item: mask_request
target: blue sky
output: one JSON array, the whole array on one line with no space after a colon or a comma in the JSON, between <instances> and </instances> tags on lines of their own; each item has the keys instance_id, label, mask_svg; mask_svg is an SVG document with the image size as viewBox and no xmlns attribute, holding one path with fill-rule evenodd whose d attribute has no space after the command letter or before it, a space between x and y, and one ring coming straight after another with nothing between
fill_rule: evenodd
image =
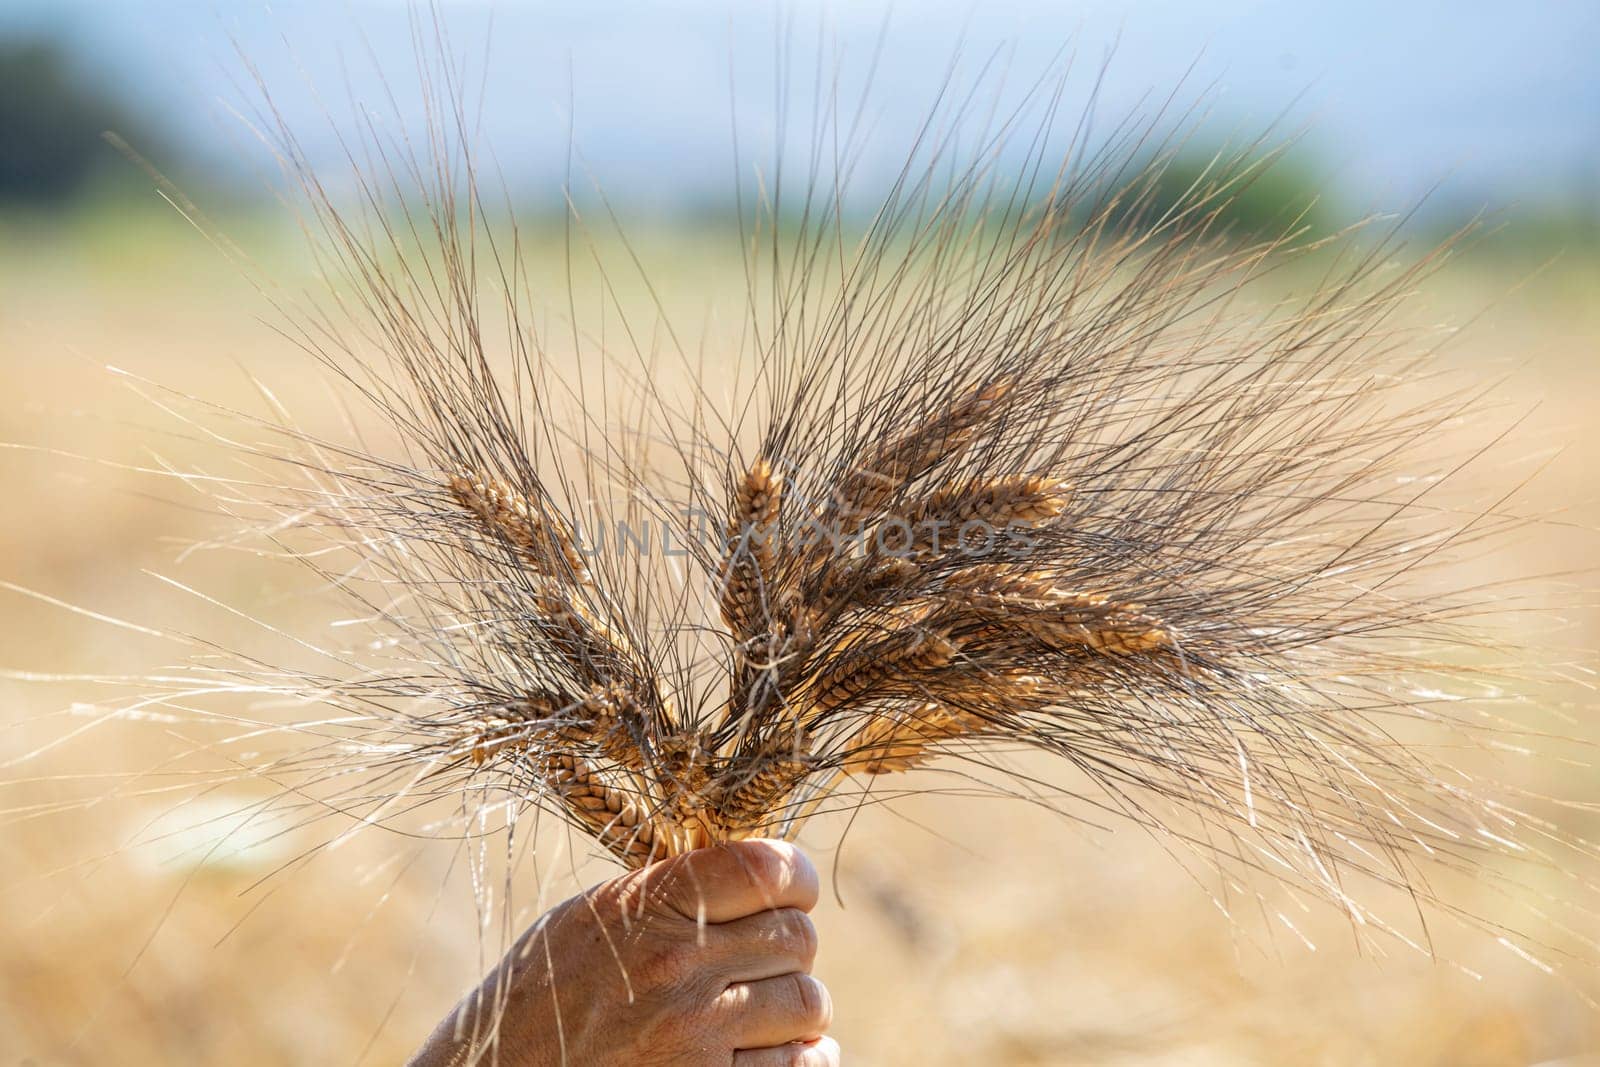
<instances>
[{"instance_id":1,"label":"blue sky","mask_svg":"<svg viewBox=\"0 0 1600 1067\"><path fill-rule=\"evenodd\" d=\"M1149 108L1182 81L1184 101L1201 100L1215 129L1254 133L1286 112L1285 130L1307 127L1307 149L1353 208L1401 209L1441 183L1440 202L1459 207L1552 197L1596 203L1600 186L1600 4L1592 0L1532 0L1519 4L1477 2L1296 4L1234 0L1175 2L996 0L831 3L795 0L785 6L801 85L807 82L819 24L828 54L841 54L842 97L859 96L880 27L889 19L871 101L876 131L863 166L885 172L896 158L892 145L925 114L958 44L971 71L997 48L1010 48L1001 64L1017 84L1067 50L1078 58L1073 93L1087 100L1092 74L1112 52L1098 113L1110 117ZM731 128L754 155L773 144L777 6L748 2L537 3L530 0L451 0L441 4L458 47L484 77L483 136L513 183L535 189L560 183L570 125L586 165L618 197L680 201L709 196L729 185ZM51 32L70 42L102 76L159 113L216 161L252 151L228 108L243 97L234 43L264 70L275 100L317 153L333 150L318 96L337 112L349 97L378 100L377 67L402 86L413 67L405 0L2 0L0 34ZM803 110L806 90L791 94L791 106Z\"/></svg>"}]
</instances>

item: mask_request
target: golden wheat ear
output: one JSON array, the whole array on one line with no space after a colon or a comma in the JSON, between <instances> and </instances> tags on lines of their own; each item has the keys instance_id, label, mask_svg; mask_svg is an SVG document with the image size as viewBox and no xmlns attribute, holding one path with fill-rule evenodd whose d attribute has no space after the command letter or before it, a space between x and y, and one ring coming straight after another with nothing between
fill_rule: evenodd
<instances>
[{"instance_id":1,"label":"golden wheat ear","mask_svg":"<svg viewBox=\"0 0 1600 1067\"><path fill-rule=\"evenodd\" d=\"M877 775L906 771L930 762L940 754L940 746L959 739L975 739L987 732L1004 734L1025 714L1038 712L1069 699L1065 689L1045 678L1009 664L996 669L959 669L929 681L926 690L933 699L876 714L844 742L838 758L842 774Z\"/></svg>"},{"instance_id":2,"label":"golden wheat ear","mask_svg":"<svg viewBox=\"0 0 1600 1067\"><path fill-rule=\"evenodd\" d=\"M897 526L882 538L888 550L912 557L925 558L962 550L976 534L987 540L998 532L1042 526L1061 518L1073 496L1066 482L1040 475L1020 475L990 479L974 479L936 489L904 509L904 514L887 520Z\"/></svg>"},{"instance_id":3,"label":"golden wheat ear","mask_svg":"<svg viewBox=\"0 0 1600 1067\"><path fill-rule=\"evenodd\" d=\"M982 726L982 719L935 702L928 702L900 712L882 714L872 719L849 739L845 746L841 770L848 774L877 775L908 770L928 762L937 755L935 745L974 732Z\"/></svg>"},{"instance_id":4,"label":"golden wheat ear","mask_svg":"<svg viewBox=\"0 0 1600 1067\"><path fill-rule=\"evenodd\" d=\"M579 675L592 687L609 687L618 675L638 675L638 656L624 629L607 619L583 591L595 589L590 571L570 529L551 509L541 510L507 483L470 472L453 476L447 484L451 495L462 508L476 516L484 532L513 547L531 579L534 622L543 627L560 650L573 660Z\"/></svg>"},{"instance_id":5,"label":"golden wheat ear","mask_svg":"<svg viewBox=\"0 0 1600 1067\"><path fill-rule=\"evenodd\" d=\"M606 743L605 710L595 698L573 705L554 693L538 693L513 701L494 712L476 716L467 726L468 757L474 769L492 765L523 781L534 794L553 797L571 820L629 866L639 866L668 854L677 845L670 828L664 829L635 792L631 792L580 752L594 749L597 736L609 759L617 746Z\"/></svg>"},{"instance_id":6,"label":"golden wheat ear","mask_svg":"<svg viewBox=\"0 0 1600 1067\"><path fill-rule=\"evenodd\" d=\"M532 571L550 577L560 577L563 565L572 579L584 584L591 582L587 565L572 536L558 521L540 516L527 498L503 481L466 473L453 476L448 483L450 493L461 506L476 515L487 530L514 546Z\"/></svg>"},{"instance_id":7,"label":"golden wheat ear","mask_svg":"<svg viewBox=\"0 0 1600 1067\"><path fill-rule=\"evenodd\" d=\"M720 602L722 618L738 643L769 629L772 616L778 562L776 540L778 533L784 486L783 477L766 458L758 459L738 482L729 511L722 561Z\"/></svg>"},{"instance_id":8,"label":"golden wheat ear","mask_svg":"<svg viewBox=\"0 0 1600 1067\"><path fill-rule=\"evenodd\" d=\"M757 763L757 769L746 780L733 782L724 792L717 806L717 816L733 839L762 835L784 821L787 813L787 800L816 769L817 761L808 755L780 751Z\"/></svg>"},{"instance_id":9,"label":"golden wheat ear","mask_svg":"<svg viewBox=\"0 0 1600 1067\"><path fill-rule=\"evenodd\" d=\"M672 830L662 826L636 796L611 783L592 763L564 753L552 752L539 758L537 767L531 769L534 785L555 794L574 821L629 867L637 867L683 850L673 842Z\"/></svg>"},{"instance_id":10,"label":"golden wheat ear","mask_svg":"<svg viewBox=\"0 0 1600 1067\"><path fill-rule=\"evenodd\" d=\"M838 655L822 669L801 696L799 718L802 725L808 725L829 714L857 703L891 697L915 696L933 675L950 665L960 651L960 644L949 632L913 625L894 632L879 640L863 642L857 649Z\"/></svg>"},{"instance_id":11,"label":"golden wheat ear","mask_svg":"<svg viewBox=\"0 0 1600 1067\"><path fill-rule=\"evenodd\" d=\"M651 774L652 737L660 738L667 715L656 696L650 668L621 627L611 624L596 607L599 591L567 525L549 509L542 510L504 482L468 472L451 478L448 492L463 509L475 516L483 532L511 546L524 573L519 611L562 665L561 673L573 683L576 696L553 693L534 694L509 703L500 711L482 716L471 726L470 753L474 767L493 763L526 780L532 789L554 795L569 818L629 866L638 866L705 841L685 815L664 805Z\"/></svg>"},{"instance_id":12,"label":"golden wheat ear","mask_svg":"<svg viewBox=\"0 0 1600 1067\"><path fill-rule=\"evenodd\" d=\"M881 513L886 506L902 494L910 484L958 456L972 444L982 427L1001 418L1004 404L1013 393L1014 383L1003 379L975 388L954 400L945 410L901 433L878 442L858 465L845 474L833 491L825 518L847 524L864 522Z\"/></svg>"},{"instance_id":13,"label":"golden wheat ear","mask_svg":"<svg viewBox=\"0 0 1600 1067\"><path fill-rule=\"evenodd\" d=\"M1142 605L1109 595L1063 588L1051 576L1037 572L1019 572L1007 565L978 565L955 573L931 599L940 605L929 609L975 652L1013 653L1033 644L1036 651L1066 652L1085 651L1116 656L1128 656L1175 649L1178 643L1172 629L1144 611Z\"/></svg>"}]
</instances>

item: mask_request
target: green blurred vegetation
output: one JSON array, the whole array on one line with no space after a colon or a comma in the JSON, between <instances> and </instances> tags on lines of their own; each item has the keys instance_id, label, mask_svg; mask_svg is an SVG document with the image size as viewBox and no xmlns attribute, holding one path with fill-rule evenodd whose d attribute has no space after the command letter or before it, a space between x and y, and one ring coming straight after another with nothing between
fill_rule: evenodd
<instances>
[{"instance_id":1,"label":"green blurred vegetation","mask_svg":"<svg viewBox=\"0 0 1600 1067\"><path fill-rule=\"evenodd\" d=\"M100 83L73 60L60 45L46 40L0 40L0 203L47 208L58 207L92 192L104 192L107 186L126 188L139 174L102 135L109 131L146 152L167 155L172 148L155 124L125 105L111 86Z\"/></svg>"},{"instance_id":2,"label":"green blurred vegetation","mask_svg":"<svg viewBox=\"0 0 1600 1067\"><path fill-rule=\"evenodd\" d=\"M266 190L189 163L178 135L75 55L69 42L43 39L0 40L0 240L15 248L61 244L80 265L87 258L108 269L147 260L162 238L188 229L158 194L157 180L103 136L112 131L192 197L216 224L215 232L258 240L257 251L293 240L290 221ZM1294 233L1299 244L1332 234L1360 217L1314 152L1298 144L1278 149L1239 146L1197 135L1168 154L1133 161L1122 174L1133 182L1110 207L1113 228L1139 230L1159 226L1188 231L1205 215L1204 231L1251 242ZM1464 253L1532 267L1555 257L1600 263L1600 200L1588 203L1535 201L1482 220ZM702 198L670 210L631 211L627 203L586 204L591 224L614 207L629 232L665 230L707 239L737 235L732 199ZM549 191L513 190L520 232L525 240L556 240L567 225L560 200ZM1443 238L1470 221L1470 206L1430 209L1425 222L1406 227L1419 246ZM872 213L865 204L846 211L846 227L871 225ZM803 222L792 198L779 227L792 234ZM745 207L760 201L759 190L751 189ZM1079 208L1086 221L1093 205Z\"/></svg>"},{"instance_id":3,"label":"green blurred vegetation","mask_svg":"<svg viewBox=\"0 0 1600 1067\"><path fill-rule=\"evenodd\" d=\"M1111 224L1120 229L1143 229L1162 225L1187 229L1209 216L1205 230L1244 241L1271 239L1292 232L1307 240L1327 236L1349 222L1348 213L1327 196L1327 184L1304 153L1277 151L1237 151L1224 147L1190 145L1172 154L1145 161L1127 193L1111 207ZM1181 212L1183 222L1174 222Z\"/></svg>"}]
</instances>

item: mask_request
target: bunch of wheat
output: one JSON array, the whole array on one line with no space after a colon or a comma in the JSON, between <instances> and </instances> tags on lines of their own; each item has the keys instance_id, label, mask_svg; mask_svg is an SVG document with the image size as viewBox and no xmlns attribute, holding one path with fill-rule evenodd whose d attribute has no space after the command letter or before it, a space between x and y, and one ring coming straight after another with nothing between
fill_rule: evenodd
<instances>
[{"instance_id":1,"label":"bunch of wheat","mask_svg":"<svg viewBox=\"0 0 1600 1067\"><path fill-rule=\"evenodd\" d=\"M332 540L341 557L285 541L295 557L353 596L379 639L326 674L251 665L247 685L336 708L300 735L320 741L257 772L336 786L319 804L367 823L441 802L481 829L485 812L553 811L629 866L749 835L793 837L810 816L894 796L909 771L933 764L983 787L1043 795L1011 759L1021 749L1051 753L1076 777L1067 811L1126 815L1224 868L1262 871L1332 902L1372 930L1387 927L1348 886L1359 876L1450 908L1416 874L1426 862L1470 871L1507 852L1544 862L1575 843L1396 735L1397 724L1425 723L1452 745L1488 707L1429 694L1438 681L1488 673L1472 617L1510 604L1480 587L1447 596L1420 579L1434 563L1525 521L1502 507L1456 509L1435 501L1455 462L1435 446L1479 399L1431 380L1425 340L1388 322L1445 248L1396 268L1388 238L1239 235L1225 226L1229 201L1269 163L1253 147L1221 159L1174 203L1157 196L1173 150L1152 148L1161 119L1127 125L1098 147L1056 143L1053 95L996 120L970 100L922 131L903 170L864 223L851 220L836 150L816 152L799 211L777 198L738 212L748 291L735 380L696 371L691 347L657 323L604 345L573 324L570 345L604 366L600 385L552 359L515 224L493 211L465 143L466 107L444 90L416 141L371 139L347 202L330 193L275 113L262 113L263 133L306 196L333 294L323 313L293 312L286 328L394 431L388 449L324 440L285 424L251 458L293 465L299 488L270 483L274 539L290 527ZM1290 269L1300 295L1251 300L1259 279ZM212 488L230 510L261 502L258 481ZM851 139L821 118L814 145ZM568 218L569 257L590 231ZM688 367L676 392L663 365Z\"/></svg>"}]
</instances>

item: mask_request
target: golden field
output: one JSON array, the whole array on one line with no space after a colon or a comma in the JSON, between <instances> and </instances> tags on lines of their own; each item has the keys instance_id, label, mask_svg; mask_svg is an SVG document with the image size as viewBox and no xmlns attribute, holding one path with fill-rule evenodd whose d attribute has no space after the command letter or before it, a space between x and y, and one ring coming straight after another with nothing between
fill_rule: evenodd
<instances>
[{"instance_id":1,"label":"golden field","mask_svg":"<svg viewBox=\"0 0 1600 1067\"><path fill-rule=\"evenodd\" d=\"M162 719L101 722L91 706L106 688L53 675L149 675L183 658L172 640L132 631L13 591L0 591L0 765L0 1062L45 1064L397 1064L487 965L459 849L369 829L322 853L305 851L343 830L326 822L279 836L242 830L237 811L260 797L260 784L209 784L218 752L195 755L188 725ZM836 999L836 1032L850 1064L1475 1065L1600 1062L1600 967L1570 967L1574 988L1483 938L1439 933L1440 961L1396 947L1382 958L1358 950L1346 919L1316 907L1299 924L1316 949L1249 909L1229 920L1155 839L1132 827L1081 825L1023 805L927 795L894 807L814 824L802 839L832 885L817 916L823 946L818 971ZM107 371L108 365L223 405L260 410L249 374L315 415L311 428L336 434L341 420L323 375L259 318L264 304L244 277L173 215L141 213L134 218L0 227L0 443L6 507L0 526L0 579L102 615L246 649L264 638L251 616L294 631L337 615L280 564L229 551L184 552L228 528L197 496L148 468L209 469L220 447L161 410L162 393ZM1434 278L1411 311L1420 322L1475 322L1444 349L1442 360L1496 385L1507 412L1534 412L1504 446L1513 461L1555 452L1525 497L1552 521L1466 567L1499 574L1577 572L1561 640L1581 648L1600 648L1600 615L1588 601L1600 514L1593 468L1600 459L1600 259L1581 250L1550 264L1471 253ZM1536 692L1574 740L1551 744L1565 757L1510 772L1521 784L1589 802L1563 810L1567 831L1600 838L1600 781L1585 754L1600 732L1595 696L1576 684ZM577 842L550 833L521 899L556 901L611 871ZM706 242L666 279L690 329L711 316L696 296L699 280L733 271ZM291 245L268 235L264 272L291 290L311 283ZM1451 890L1492 916L1503 906L1486 886L1468 882ZM189 596L153 575L168 575L240 613ZM1597 917L1583 912L1568 921L1600 941ZM655 233L645 248L683 250L670 234ZM1582 957L1577 940L1552 948Z\"/></svg>"}]
</instances>

